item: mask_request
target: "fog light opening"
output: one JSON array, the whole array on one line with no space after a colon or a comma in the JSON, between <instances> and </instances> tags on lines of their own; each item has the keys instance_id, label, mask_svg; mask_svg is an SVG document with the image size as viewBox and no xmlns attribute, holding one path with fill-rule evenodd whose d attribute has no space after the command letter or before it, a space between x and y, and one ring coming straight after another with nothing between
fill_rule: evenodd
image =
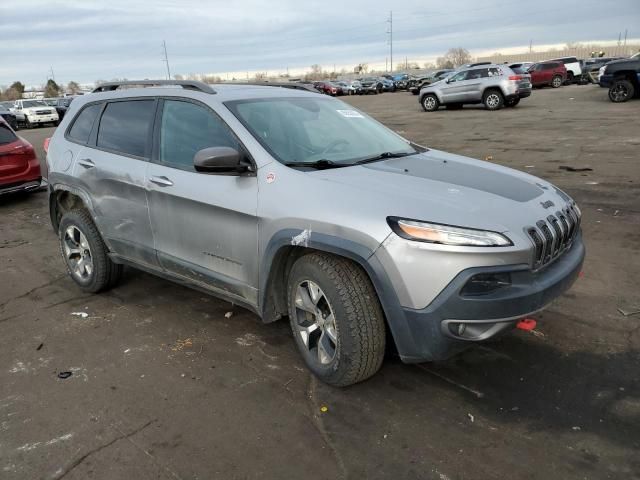
<instances>
[{"instance_id":1,"label":"fog light opening","mask_svg":"<svg viewBox=\"0 0 640 480\"><path fill-rule=\"evenodd\" d=\"M469 279L461 291L461 295L466 296L473 296L486 295L494 292L502 288L510 287L512 285L510 273L506 272L507 273L488 273L476 274Z\"/></svg>"}]
</instances>

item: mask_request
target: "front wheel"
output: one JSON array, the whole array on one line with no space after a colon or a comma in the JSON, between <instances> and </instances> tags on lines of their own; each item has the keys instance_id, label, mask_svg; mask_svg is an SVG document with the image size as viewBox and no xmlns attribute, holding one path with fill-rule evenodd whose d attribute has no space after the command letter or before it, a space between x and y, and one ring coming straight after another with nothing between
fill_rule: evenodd
<instances>
[{"instance_id":1,"label":"front wheel","mask_svg":"<svg viewBox=\"0 0 640 480\"><path fill-rule=\"evenodd\" d=\"M632 98L635 92L633 84L629 81L625 79L620 79L614 81L609 90L608 95L610 100L615 103L620 103L625 102Z\"/></svg>"},{"instance_id":2,"label":"front wheel","mask_svg":"<svg viewBox=\"0 0 640 480\"><path fill-rule=\"evenodd\" d=\"M551 83L552 88L559 88L563 83L562 77L560 76L554 76Z\"/></svg>"},{"instance_id":3,"label":"front wheel","mask_svg":"<svg viewBox=\"0 0 640 480\"><path fill-rule=\"evenodd\" d=\"M436 95L432 94L427 94L422 98L421 103L423 109L427 112L431 112L436 111L439 107L439 101Z\"/></svg>"},{"instance_id":4,"label":"front wheel","mask_svg":"<svg viewBox=\"0 0 640 480\"><path fill-rule=\"evenodd\" d=\"M496 90L490 90L484 94L483 99L483 103L486 109L492 111L500 109L504 106L504 98L501 92Z\"/></svg>"},{"instance_id":5,"label":"front wheel","mask_svg":"<svg viewBox=\"0 0 640 480\"><path fill-rule=\"evenodd\" d=\"M308 368L325 383L336 386L348 386L369 378L378 371L384 358L386 334L383 313L374 288L365 272L362 268L348 260L324 253L312 253L299 258L293 266L288 279L288 303L290 323L297 346Z\"/></svg>"},{"instance_id":6,"label":"front wheel","mask_svg":"<svg viewBox=\"0 0 640 480\"><path fill-rule=\"evenodd\" d=\"M94 293L110 288L116 285L122 275L122 265L116 264L110 259L107 253L107 248L89 214L86 210L73 210L64 214L61 219L58 232L61 252L69 274L76 284L84 291Z\"/></svg>"}]
</instances>

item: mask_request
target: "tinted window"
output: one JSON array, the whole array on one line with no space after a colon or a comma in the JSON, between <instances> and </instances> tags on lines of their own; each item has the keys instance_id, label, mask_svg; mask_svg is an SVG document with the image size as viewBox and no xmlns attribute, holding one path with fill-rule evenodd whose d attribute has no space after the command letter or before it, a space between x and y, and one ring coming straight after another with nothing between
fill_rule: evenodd
<instances>
[{"instance_id":1,"label":"tinted window","mask_svg":"<svg viewBox=\"0 0 640 480\"><path fill-rule=\"evenodd\" d=\"M0 145L2 145L14 142L17 138L9 126L2 122L0 125Z\"/></svg>"},{"instance_id":2,"label":"tinted window","mask_svg":"<svg viewBox=\"0 0 640 480\"><path fill-rule=\"evenodd\" d=\"M102 107L102 104L97 104L88 106L81 111L76 118L68 134L69 138L80 143L87 143L95 120Z\"/></svg>"},{"instance_id":3,"label":"tinted window","mask_svg":"<svg viewBox=\"0 0 640 480\"><path fill-rule=\"evenodd\" d=\"M550 63L552 64L544 64L543 67L544 70L552 70L556 68L558 68L559 65L555 63Z\"/></svg>"},{"instance_id":4,"label":"tinted window","mask_svg":"<svg viewBox=\"0 0 640 480\"><path fill-rule=\"evenodd\" d=\"M140 157L145 156L150 127L155 111L155 100L139 100L137 101L126 101L109 103L106 108L101 118L98 133L97 146L123 153Z\"/></svg>"},{"instance_id":5,"label":"tinted window","mask_svg":"<svg viewBox=\"0 0 640 480\"><path fill-rule=\"evenodd\" d=\"M458 73L452 77L450 79L451 82L455 82L465 80L467 76L468 72L469 71L464 71Z\"/></svg>"},{"instance_id":6,"label":"tinted window","mask_svg":"<svg viewBox=\"0 0 640 480\"><path fill-rule=\"evenodd\" d=\"M485 78L483 77L488 77L488 69L484 68L480 69L469 70L466 78L467 80Z\"/></svg>"},{"instance_id":7,"label":"tinted window","mask_svg":"<svg viewBox=\"0 0 640 480\"><path fill-rule=\"evenodd\" d=\"M237 141L223 122L205 107L193 103L181 101L165 100L162 115L160 136L159 157L160 162L179 168L187 170L194 170L193 161L195 154L200 150L210 147L226 146L239 150L239 145Z\"/></svg>"}]
</instances>

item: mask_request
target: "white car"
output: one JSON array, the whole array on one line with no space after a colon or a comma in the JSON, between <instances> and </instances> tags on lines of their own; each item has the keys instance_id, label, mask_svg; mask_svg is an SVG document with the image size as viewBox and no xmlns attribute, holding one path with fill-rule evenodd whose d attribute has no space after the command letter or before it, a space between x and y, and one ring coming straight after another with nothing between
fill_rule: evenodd
<instances>
[{"instance_id":1,"label":"white car","mask_svg":"<svg viewBox=\"0 0 640 480\"><path fill-rule=\"evenodd\" d=\"M59 117L55 108L51 107L41 100L22 99L20 100L16 100L13 109L10 109L15 113L24 115L23 122L25 127L30 128L30 127L38 124L51 123L57 126L59 122Z\"/></svg>"},{"instance_id":2,"label":"white car","mask_svg":"<svg viewBox=\"0 0 640 480\"><path fill-rule=\"evenodd\" d=\"M558 61L563 63L567 71L567 78L566 83L568 84L573 83L580 80L582 75L582 71L581 66L579 60L575 57L564 57L560 58L552 59L549 61Z\"/></svg>"}]
</instances>

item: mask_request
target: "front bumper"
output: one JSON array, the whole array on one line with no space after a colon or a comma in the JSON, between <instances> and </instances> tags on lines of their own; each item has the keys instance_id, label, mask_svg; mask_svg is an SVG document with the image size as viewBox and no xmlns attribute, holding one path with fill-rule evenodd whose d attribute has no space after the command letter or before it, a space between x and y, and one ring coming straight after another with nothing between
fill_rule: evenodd
<instances>
[{"instance_id":1,"label":"front bumper","mask_svg":"<svg viewBox=\"0 0 640 480\"><path fill-rule=\"evenodd\" d=\"M50 115L31 115L27 116L28 119L30 123L34 124L47 123L58 122L59 118L57 114L53 115L54 114Z\"/></svg>"},{"instance_id":2,"label":"front bumper","mask_svg":"<svg viewBox=\"0 0 640 480\"><path fill-rule=\"evenodd\" d=\"M604 74L599 77L599 81L598 82L601 88L609 88L613 82L614 76L609 74Z\"/></svg>"},{"instance_id":3,"label":"front bumper","mask_svg":"<svg viewBox=\"0 0 640 480\"><path fill-rule=\"evenodd\" d=\"M518 320L542 309L571 287L581 270L585 254L582 236L578 235L570 249L553 263L538 272L534 272L526 265L511 265L495 267L474 267L463 271L424 309L402 308L403 318L388 319L401 360L408 363L443 360L463 350L473 343L491 338L515 327ZM487 273L510 273L512 284L487 295L465 296L460 293L472 276ZM464 323L464 329L459 328Z\"/></svg>"}]
</instances>

